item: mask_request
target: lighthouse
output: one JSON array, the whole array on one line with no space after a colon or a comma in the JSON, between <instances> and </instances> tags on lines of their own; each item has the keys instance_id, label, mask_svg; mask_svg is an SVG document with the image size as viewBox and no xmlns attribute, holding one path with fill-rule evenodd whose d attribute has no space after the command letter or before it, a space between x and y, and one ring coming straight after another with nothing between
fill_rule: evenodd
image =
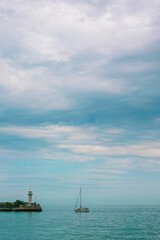
<instances>
[{"instance_id":1,"label":"lighthouse","mask_svg":"<svg viewBox=\"0 0 160 240\"><path fill-rule=\"evenodd\" d=\"M32 194L33 196L32 190L29 190L28 193L28 204L32 204Z\"/></svg>"}]
</instances>

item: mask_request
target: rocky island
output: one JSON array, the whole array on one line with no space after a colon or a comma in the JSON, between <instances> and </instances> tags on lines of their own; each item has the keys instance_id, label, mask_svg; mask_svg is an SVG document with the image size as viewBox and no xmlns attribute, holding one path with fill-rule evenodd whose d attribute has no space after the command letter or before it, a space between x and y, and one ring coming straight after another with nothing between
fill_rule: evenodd
<instances>
[{"instance_id":1,"label":"rocky island","mask_svg":"<svg viewBox=\"0 0 160 240\"><path fill-rule=\"evenodd\" d=\"M17 200L14 202L0 202L0 211L19 211L36 212L41 212L42 210L41 206L40 205L40 204L35 203L37 202L32 203L32 194L33 196L32 190L29 190L28 193L28 202L20 201L22 200Z\"/></svg>"}]
</instances>

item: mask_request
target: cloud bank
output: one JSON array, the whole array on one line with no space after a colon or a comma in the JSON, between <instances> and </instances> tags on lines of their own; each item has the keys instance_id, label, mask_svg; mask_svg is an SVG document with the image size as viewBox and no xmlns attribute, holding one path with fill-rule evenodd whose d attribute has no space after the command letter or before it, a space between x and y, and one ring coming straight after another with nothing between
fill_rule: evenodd
<instances>
[{"instance_id":1,"label":"cloud bank","mask_svg":"<svg viewBox=\"0 0 160 240\"><path fill-rule=\"evenodd\" d=\"M1 187L24 187L32 182L35 187L44 186L50 193L50 187L61 188L65 191L66 187L74 189L83 183L89 190L93 188L100 189L100 195L104 200L106 196L103 190L107 188L114 197L115 191L120 195L126 189L127 193L139 191L142 186L147 195L148 184L153 196L157 188L156 177L160 170L159 164L160 150L159 125L160 113L159 88L160 90L159 73L159 40L160 36L159 25L160 2L156 0L136 2L132 0L99 1L95 0L80 1L66 0L33 0L1 1L0 6L0 127L0 161L1 165L0 178Z\"/></svg>"}]
</instances>

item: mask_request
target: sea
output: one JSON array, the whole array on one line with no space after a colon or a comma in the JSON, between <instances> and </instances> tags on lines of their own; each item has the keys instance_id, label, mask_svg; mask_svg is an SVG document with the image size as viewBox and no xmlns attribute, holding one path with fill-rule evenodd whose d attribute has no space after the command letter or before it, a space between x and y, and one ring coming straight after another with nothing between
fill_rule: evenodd
<instances>
[{"instance_id":1,"label":"sea","mask_svg":"<svg viewBox=\"0 0 160 240\"><path fill-rule=\"evenodd\" d=\"M90 206L90 213L75 213L72 206L67 205L51 206L43 206L42 204L43 212L0 212L0 240L72 240L99 240L103 239L107 240L126 240L124 239L133 240L153 240L151 239L160 240L160 206Z\"/></svg>"}]
</instances>

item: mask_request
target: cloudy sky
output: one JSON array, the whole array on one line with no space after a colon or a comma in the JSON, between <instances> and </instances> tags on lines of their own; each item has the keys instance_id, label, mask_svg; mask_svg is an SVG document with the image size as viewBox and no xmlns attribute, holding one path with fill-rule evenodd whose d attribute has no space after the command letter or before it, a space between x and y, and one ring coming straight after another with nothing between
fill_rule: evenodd
<instances>
[{"instance_id":1,"label":"cloudy sky","mask_svg":"<svg viewBox=\"0 0 160 240\"><path fill-rule=\"evenodd\" d=\"M75 203L80 185L83 187L84 201L88 204L160 204L160 79L160 32L159 28L160 14L160 1L154 0L89 0L0 0L0 175L1 201L20 199L27 200L26 192L31 186L40 203Z\"/></svg>"}]
</instances>

